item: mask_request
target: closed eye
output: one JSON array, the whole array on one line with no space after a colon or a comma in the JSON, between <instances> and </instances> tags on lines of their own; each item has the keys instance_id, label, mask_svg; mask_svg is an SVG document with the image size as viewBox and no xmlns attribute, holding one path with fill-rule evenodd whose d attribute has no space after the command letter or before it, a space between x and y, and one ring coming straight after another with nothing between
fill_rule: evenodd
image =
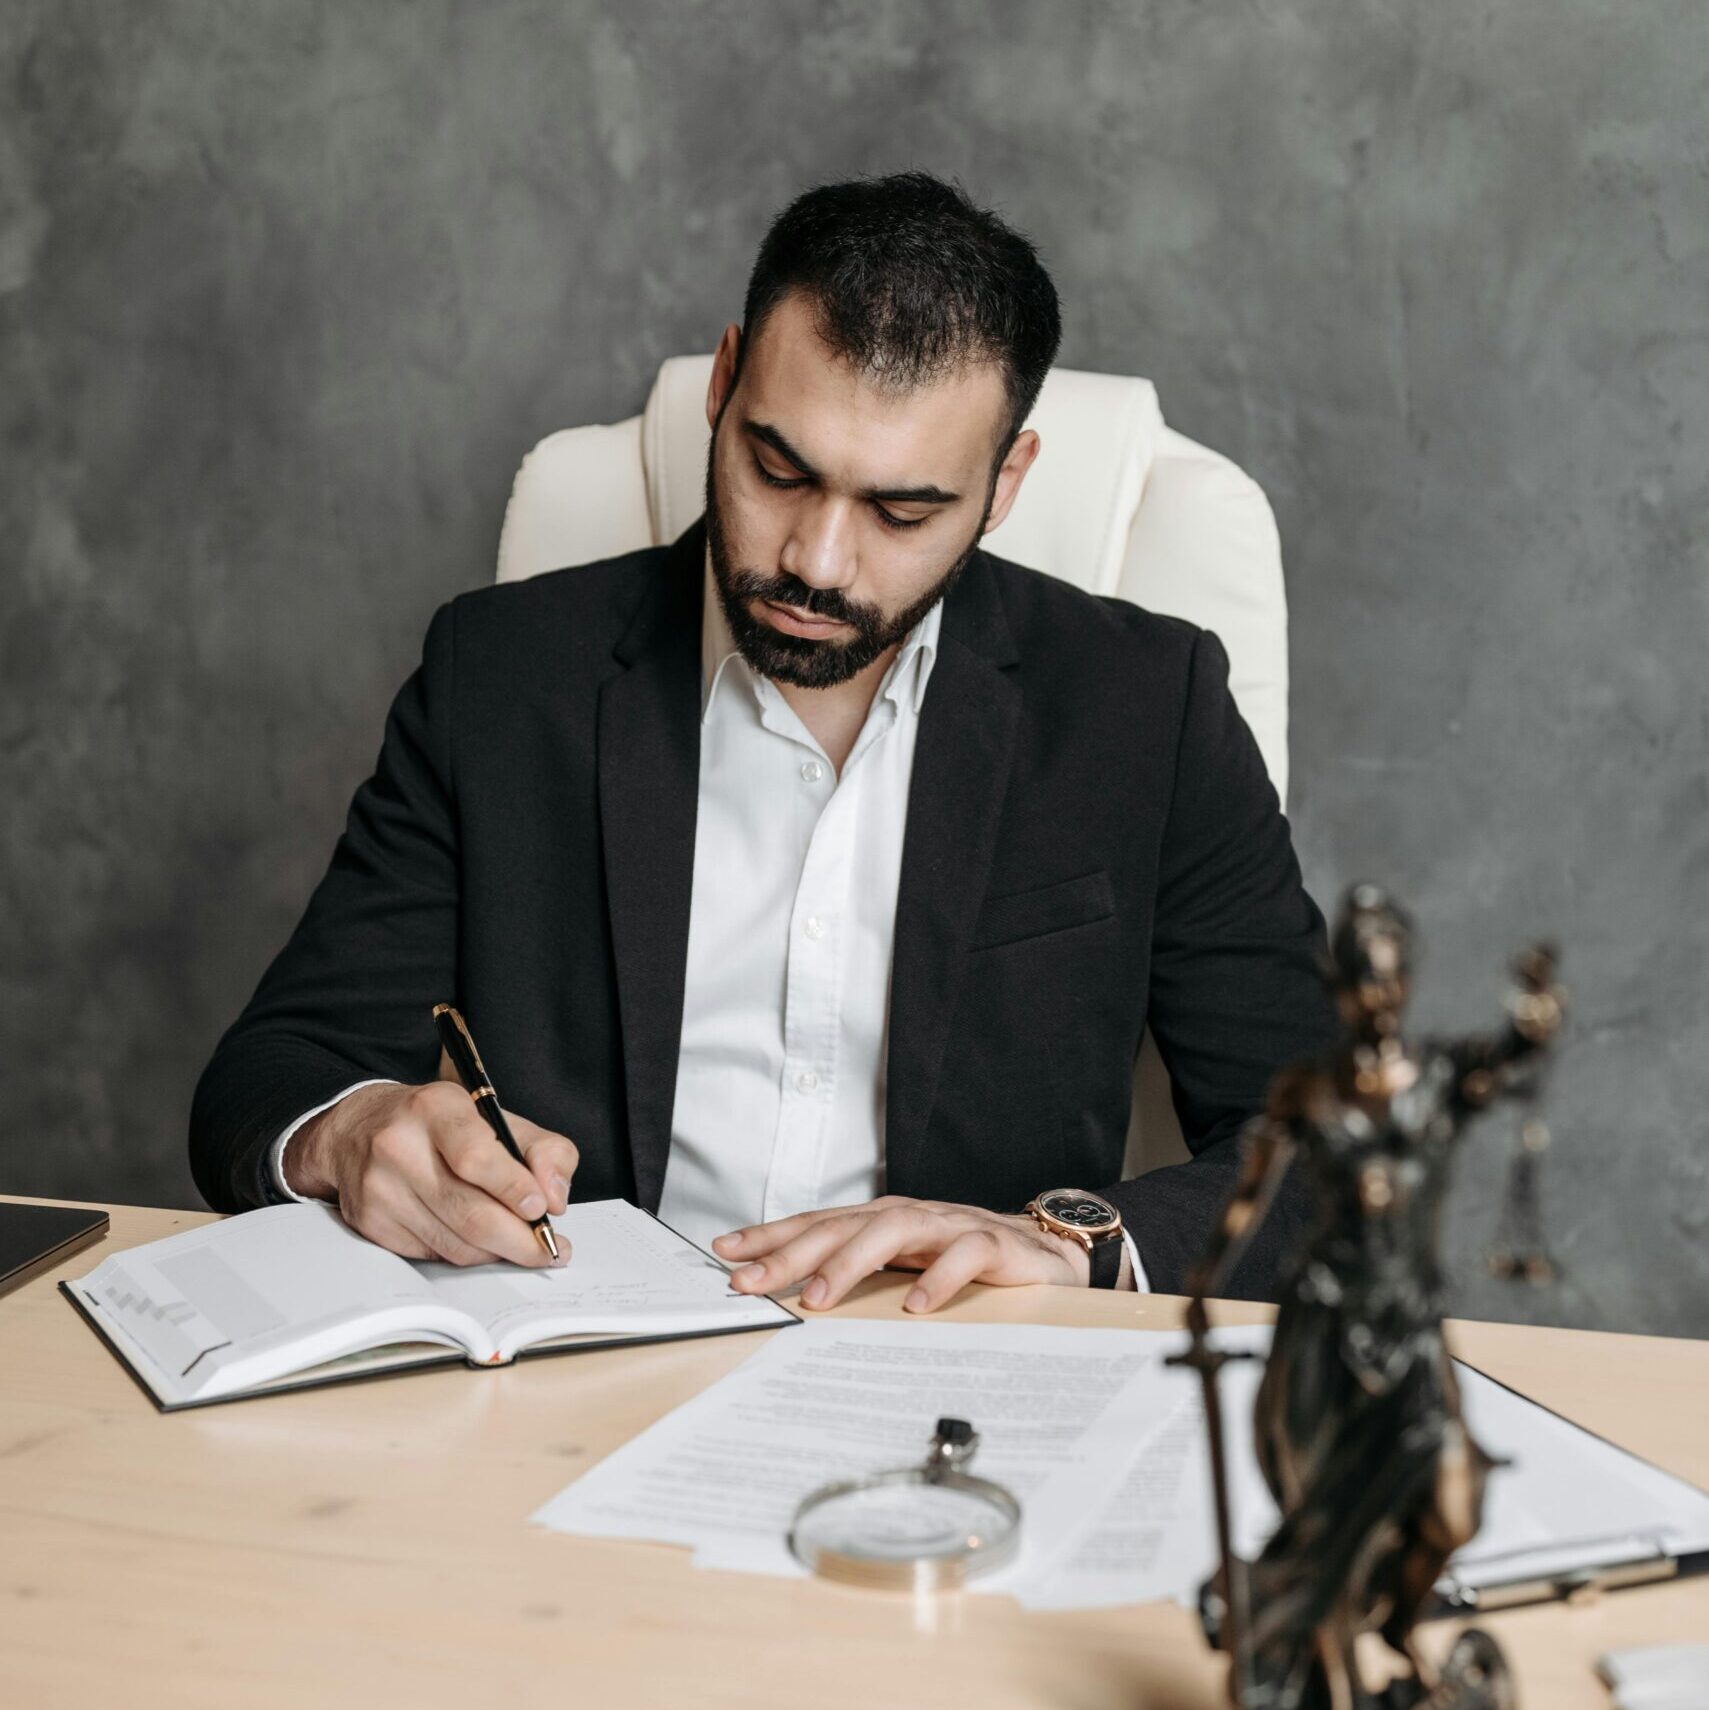
<instances>
[{"instance_id":1,"label":"closed eye","mask_svg":"<svg viewBox=\"0 0 1709 1710\"><path fill-rule=\"evenodd\" d=\"M793 490L808 484L806 477L790 480L781 479L771 475L756 459L754 467L763 481L771 487L783 490Z\"/></svg>"},{"instance_id":2,"label":"closed eye","mask_svg":"<svg viewBox=\"0 0 1709 1710\"><path fill-rule=\"evenodd\" d=\"M873 510L883 525L898 532L917 528L930 519L925 516L914 519L901 519L890 513L880 504L873 502ZM770 487L781 490L794 490L809 484L806 477L790 480L778 478L769 473L756 458L754 466L762 481Z\"/></svg>"}]
</instances>

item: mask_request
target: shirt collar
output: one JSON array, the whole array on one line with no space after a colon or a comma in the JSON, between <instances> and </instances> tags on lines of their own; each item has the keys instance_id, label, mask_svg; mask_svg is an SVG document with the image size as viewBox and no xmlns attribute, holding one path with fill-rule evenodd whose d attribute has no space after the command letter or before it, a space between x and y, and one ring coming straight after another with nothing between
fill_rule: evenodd
<instances>
[{"instance_id":1,"label":"shirt collar","mask_svg":"<svg viewBox=\"0 0 1709 1710\"><path fill-rule=\"evenodd\" d=\"M762 695L769 686L748 671L731 634L718 593L708 544L704 560L703 622L701 643L703 724L724 669L734 658L753 682L756 694ZM881 685L880 692L898 703L906 692L916 713L920 710L937 651L943 603L940 598L906 636Z\"/></svg>"}]
</instances>

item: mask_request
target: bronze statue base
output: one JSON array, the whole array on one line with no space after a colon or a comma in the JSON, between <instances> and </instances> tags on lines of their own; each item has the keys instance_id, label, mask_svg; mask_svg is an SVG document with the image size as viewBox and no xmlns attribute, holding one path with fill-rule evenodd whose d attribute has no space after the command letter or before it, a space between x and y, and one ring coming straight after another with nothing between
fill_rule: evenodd
<instances>
[{"instance_id":1,"label":"bronze statue base","mask_svg":"<svg viewBox=\"0 0 1709 1710\"><path fill-rule=\"evenodd\" d=\"M1414 1674L1405 1674L1374 1693L1358 1690L1347 1710L1517 1710L1519 1700L1507 1659L1493 1638L1480 1628L1469 1626L1454 1642L1435 1686L1427 1686ZM1231 1678L1227 1696L1236 1710L1341 1710L1326 1679L1316 1676L1299 1697L1287 1702L1262 1685L1243 1690Z\"/></svg>"},{"instance_id":2,"label":"bronze statue base","mask_svg":"<svg viewBox=\"0 0 1709 1710\"><path fill-rule=\"evenodd\" d=\"M1496 1640L1481 1629L1467 1628L1458 1636L1433 1687L1427 1687L1414 1673L1397 1678L1375 1693L1357 1689L1349 1710L1517 1710L1518 1699L1510 1668ZM1244 1689L1231 1676L1229 1701L1239 1710L1341 1710L1325 1677L1319 1673L1297 1698L1288 1703L1271 1688L1253 1682ZM1201 1618L1211 1644L1219 1649L1225 1631L1215 1580L1207 1584L1201 1598Z\"/></svg>"},{"instance_id":3,"label":"bronze statue base","mask_svg":"<svg viewBox=\"0 0 1709 1710\"><path fill-rule=\"evenodd\" d=\"M1511 1673L1497 1642L1481 1629L1467 1629L1461 1633L1450 1652L1435 1688L1426 1692L1416 1680L1395 1681L1375 1703L1383 1710L1516 1710L1517 1698ZM1393 1696L1397 1688L1403 1689L1402 1696Z\"/></svg>"}]
</instances>

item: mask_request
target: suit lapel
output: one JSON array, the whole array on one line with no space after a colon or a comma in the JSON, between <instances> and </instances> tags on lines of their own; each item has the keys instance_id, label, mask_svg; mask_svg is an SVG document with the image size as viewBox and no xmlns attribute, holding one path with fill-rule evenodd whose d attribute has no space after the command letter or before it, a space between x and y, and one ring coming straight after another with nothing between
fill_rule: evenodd
<instances>
[{"instance_id":1,"label":"suit lapel","mask_svg":"<svg viewBox=\"0 0 1709 1710\"><path fill-rule=\"evenodd\" d=\"M971 931L984 896L1013 752L1021 699L1019 687L1002 669L1017 659L992 567L982 552L966 569L945 600L937 656L922 705L909 793L893 942L888 1038L886 1124L887 1190L905 1195L921 1152Z\"/></svg>"},{"instance_id":2,"label":"suit lapel","mask_svg":"<svg viewBox=\"0 0 1709 1710\"><path fill-rule=\"evenodd\" d=\"M623 1048L627 1120L638 1204L655 1212L660 1202L669 1147L680 1042L693 877L700 739L700 644L704 533L698 521L671 546L663 572L646 592L614 652L628 668L604 682L598 700L597 757L603 852Z\"/></svg>"}]
</instances>

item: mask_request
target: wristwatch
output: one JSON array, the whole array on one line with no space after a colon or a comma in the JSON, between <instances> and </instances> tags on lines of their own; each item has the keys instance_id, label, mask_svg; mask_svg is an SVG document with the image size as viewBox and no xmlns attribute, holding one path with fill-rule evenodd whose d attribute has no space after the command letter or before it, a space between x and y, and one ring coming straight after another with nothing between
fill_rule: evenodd
<instances>
[{"instance_id":1,"label":"wristwatch","mask_svg":"<svg viewBox=\"0 0 1709 1710\"><path fill-rule=\"evenodd\" d=\"M1096 1194L1081 1189L1061 1188L1041 1193L1024 1208L1045 1232L1080 1243L1088 1253L1092 1287L1113 1288L1118 1281L1123 1251L1122 1222L1118 1209Z\"/></svg>"}]
</instances>

